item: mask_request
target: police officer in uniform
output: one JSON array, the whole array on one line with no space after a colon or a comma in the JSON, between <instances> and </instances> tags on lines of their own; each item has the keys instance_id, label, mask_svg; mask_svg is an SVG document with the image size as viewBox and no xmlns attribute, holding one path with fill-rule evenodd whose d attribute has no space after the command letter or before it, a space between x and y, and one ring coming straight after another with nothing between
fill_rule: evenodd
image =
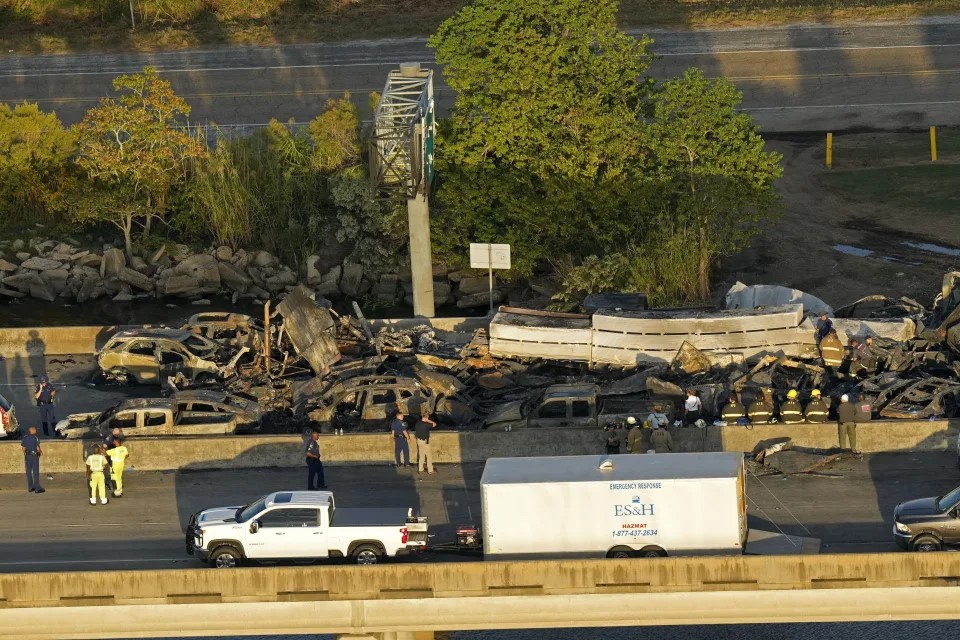
<instances>
[{"instance_id":1,"label":"police officer in uniform","mask_svg":"<svg viewBox=\"0 0 960 640\"><path fill-rule=\"evenodd\" d=\"M767 399L765 390L761 390L754 401L750 405L747 412L747 416L752 424L768 424L771 420L773 416L773 408L771 404Z\"/></svg>"},{"instance_id":2,"label":"police officer in uniform","mask_svg":"<svg viewBox=\"0 0 960 640\"><path fill-rule=\"evenodd\" d=\"M308 468L308 490L313 490L326 489L324 474L318 441L319 439L319 431L313 430L305 448L306 463Z\"/></svg>"},{"instance_id":3,"label":"police officer in uniform","mask_svg":"<svg viewBox=\"0 0 960 640\"><path fill-rule=\"evenodd\" d=\"M731 394L726 405L723 408L721 412L721 418L724 423L728 425L733 425L737 424L739 420L745 416L745 408L739 401L736 394Z\"/></svg>"},{"instance_id":4,"label":"police officer in uniform","mask_svg":"<svg viewBox=\"0 0 960 640\"><path fill-rule=\"evenodd\" d=\"M798 400L798 393L796 389L790 389L787 394L787 400L781 404L780 411L781 421L786 424L796 424L804 422L804 412Z\"/></svg>"},{"instance_id":5,"label":"police officer in uniform","mask_svg":"<svg viewBox=\"0 0 960 640\"><path fill-rule=\"evenodd\" d=\"M39 411L39 417L45 437L51 435L48 431L49 424L49 431L55 431L56 421L53 402L56 396L56 389L50 384L46 375L40 376L40 383L35 389L35 398Z\"/></svg>"},{"instance_id":6,"label":"police officer in uniform","mask_svg":"<svg viewBox=\"0 0 960 640\"><path fill-rule=\"evenodd\" d=\"M32 426L28 429L28 433L21 441L21 445L25 460L25 468L27 477L28 491L36 493L44 493L45 491L40 484L40 469L39 460L42 455L42 451L37 433L36 427Z\"/></svg>"},{"instance_id":7,"label":"police officer in uniform","mask_svg":"<svg viewBox=\"0 0 960 640\"><path fill-rule=\"evenodd\" d=\"M821 392L818 388L811 391L811 399L806 405L804 414L807 422L814 423L824 423L828 420L829 406L821 397Z\"/></svg>"}]
</instances>

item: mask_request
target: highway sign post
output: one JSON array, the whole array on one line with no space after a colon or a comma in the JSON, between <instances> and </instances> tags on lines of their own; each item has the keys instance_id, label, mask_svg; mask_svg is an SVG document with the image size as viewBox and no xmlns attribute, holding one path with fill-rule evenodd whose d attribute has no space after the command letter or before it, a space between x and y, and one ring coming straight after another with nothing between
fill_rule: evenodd
<instances>
[{"instance_id":1,"label":"highway sign post","mask_svg":"<svg viewBox=\"0 0 960 640\"><path fill-rule=\"evenodd\" d=\"M470 268L488 268L489 278L490 310L493 311L493 269L511 269L511 263L510 244L470 243Z\"/></svg>"}]
</instances>

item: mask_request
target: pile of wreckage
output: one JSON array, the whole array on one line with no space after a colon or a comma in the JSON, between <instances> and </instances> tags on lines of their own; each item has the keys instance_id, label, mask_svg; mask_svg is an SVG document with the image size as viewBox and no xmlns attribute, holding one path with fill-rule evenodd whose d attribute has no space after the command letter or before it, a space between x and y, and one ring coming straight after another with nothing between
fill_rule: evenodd
<instances>
[{"instance_id":1,"label":"pile of wreckage","mask_svg":"<svg viewBox=\"0 0 960 640\"><path fill-rule=\"evenodd\" d=\"M781 287L733 287L724 310L597 310L604 318L599 329L594 316L501 308L488 328L445 342L427 324L401 329L388 325L375 331L355 303L353 316L334 312L329 302L301 286L294 289L260 320L237 314L199 314L181 328L220 346L216 379L179 370L166 377L168 391L215 386L257 401L276 430L297 431L311 424L325 431L381 431L395 412L434 414L442 425L460 429L523 426L603 426L626 415L644 415L656 401L680 409L687 388L697 391L707 416L717 416L730 393L736 392L745 404L767 389L780 401L790 389L798 389L802 401L814 388L835 399L845 393L865 393L877 417L911 419L960 415L960 273L950 273L930 310L914 300L872 296L835 310L809 295ZM842 337L873 335L876 363L855 373L833 374L819 364L811 316L820 311L832 312L834 325ZM657 357L638 357L623 346L636 338L622 327L675 320L711 329L661 337L665 347L657 347L653 335L643 336ZM761 350L750 327L771 307L795 325L768 329L777 336ZM625 352L604 361L593 361L585 344ZM581 348L564 343L570 330ZM801 336L784 348L784 336ZM509 336L522 335L522 340L509 343ZM748 318L745 330L735 319ZM729 348L738 341L750 348Z\"/></svg>"}]
</instances>

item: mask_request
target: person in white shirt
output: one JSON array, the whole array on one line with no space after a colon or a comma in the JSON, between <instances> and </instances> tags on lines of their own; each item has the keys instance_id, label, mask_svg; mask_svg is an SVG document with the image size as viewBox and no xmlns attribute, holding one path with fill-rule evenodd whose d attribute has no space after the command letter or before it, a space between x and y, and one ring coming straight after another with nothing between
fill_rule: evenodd
<instances>
[{"instance_id":1,"label":"person in white shirt","mask_svg":"<svg viewBox=\"0 0 960 640\"><path fill-rule=\"evenodd\" d=\"M687 389L687 395L684 406L684 424L688 426L693 424L701 417L702 405L700 398L696 395L696 391L693 389Z\"/></svg>"},{"instance_id":2,"label":"person in white shirt","mask_svg":"<svg viewBox=\"0 0 960 640\"><path fill-rule=\"evenodd\" d=\"M107 466L107 459L104 453L105 449L105 445L98 445L93 453L85 459L86 473L91 492L89 500L91 505L96 505L96 496L99 495L101 504L107 504L104 472Z\"/></svg>"}]
</instances>

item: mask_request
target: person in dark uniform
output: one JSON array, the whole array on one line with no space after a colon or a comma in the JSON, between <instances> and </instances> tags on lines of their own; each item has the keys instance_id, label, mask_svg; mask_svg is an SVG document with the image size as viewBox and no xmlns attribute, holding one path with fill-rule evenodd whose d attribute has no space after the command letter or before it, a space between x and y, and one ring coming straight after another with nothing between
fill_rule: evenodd
<instances>
[{"instance_id":1,"label":"person in dark uniform","mask_svg":"<svg viewBox=\"0 0 960 640\"><path fill-rule=\"evenodd\" d=\"M811 391L811 399L807 404L805 408L805 421L812 423L824 423L828 420L829 406L821 397L821 392L818 388Z\"/></svg>"},{"instance_id":2,"label":"person in dark uniform","mask_svg":"<svg viewBox=\"0 0 960 640\"><path fill-rule=\"evenodd\" d=\"M781 405L779 410L781 421L785 424L798 424L804 422L804 413L801 405L798 399L798 391L795 389L790 389L787 394L787 399Z\"/></svg>"},{"instance_id":3,"label":"person in dark uniform","mask_svg":"<svg viewBox=\"0 0 960 640\"><path fill-rule=\"evenodd\" d=\"M313 490L326 489L324 474L318 441L320 433L314 430L311 434L310 440L308 440L305 451L306 461L308 469L308 490Z\"/></svg>"},{"instance_id":4,"label":"person in dark uniform","mask_svg":"<svg viewBox=\"0 0 960 640\"><path fill-rule=\"evenodd\" d=\"M726 405L722 408L721 417L722 421L729 425L736 425L741 419L745 417L745 407L740 403L736 394L731 394Z\"/></svg>"},{"instance_id":5,"label":"person in dark uniform","mask_svg":"<svg viewBox=\"0 0 960 640\"><path fill-rule=\"evenodd\" d=\"M39 463L42 452L39 439L37 435L37 430L35 426L30 426L27 434L21 441L21 445L25 460L25 468L27 477L28 491L36 493L44 493L45 491L40 484L40 467Z\"/></svg>"},{"instance_id":6,"label":"person in dark uniform","mask_svg":"<svg viewBox=\"0 0 960 640\"><path fill-rule=\"evenodd\" d=\"M395 462L397 467L406 466L410 466L410 452L409 443L410 437L405 420L405 415L402 413L397 413L391 424L391 429L394 445ZM401 458L403 462L401 465Z\"/></svg>"},{"instance_id":7,"label":"person in dark uniform","mask_svg":"<svg viewBox=\"0 0 960 640\"><path fill-rule=\"evenodd\" d=\"M747 416L751 424L769 424L773 416L773 408L772 404L769 400L765 389L760 391L753 402L750 405L747 412Z\"/></svg>"},{"instance_id":8,"label":"person in dark uniform","mask_svg":"<svg viewBox=\"0 0 960 640\"><path fill-rule=\"evenodd\" d=\"M51 431L55 432L56 420L53 403L57 393L55 388L50 384L46 375L41 375L39 384L35 389L35 398L39 411L39 417L45 437L50 435Z\"/></svg>"}]
</instances>

